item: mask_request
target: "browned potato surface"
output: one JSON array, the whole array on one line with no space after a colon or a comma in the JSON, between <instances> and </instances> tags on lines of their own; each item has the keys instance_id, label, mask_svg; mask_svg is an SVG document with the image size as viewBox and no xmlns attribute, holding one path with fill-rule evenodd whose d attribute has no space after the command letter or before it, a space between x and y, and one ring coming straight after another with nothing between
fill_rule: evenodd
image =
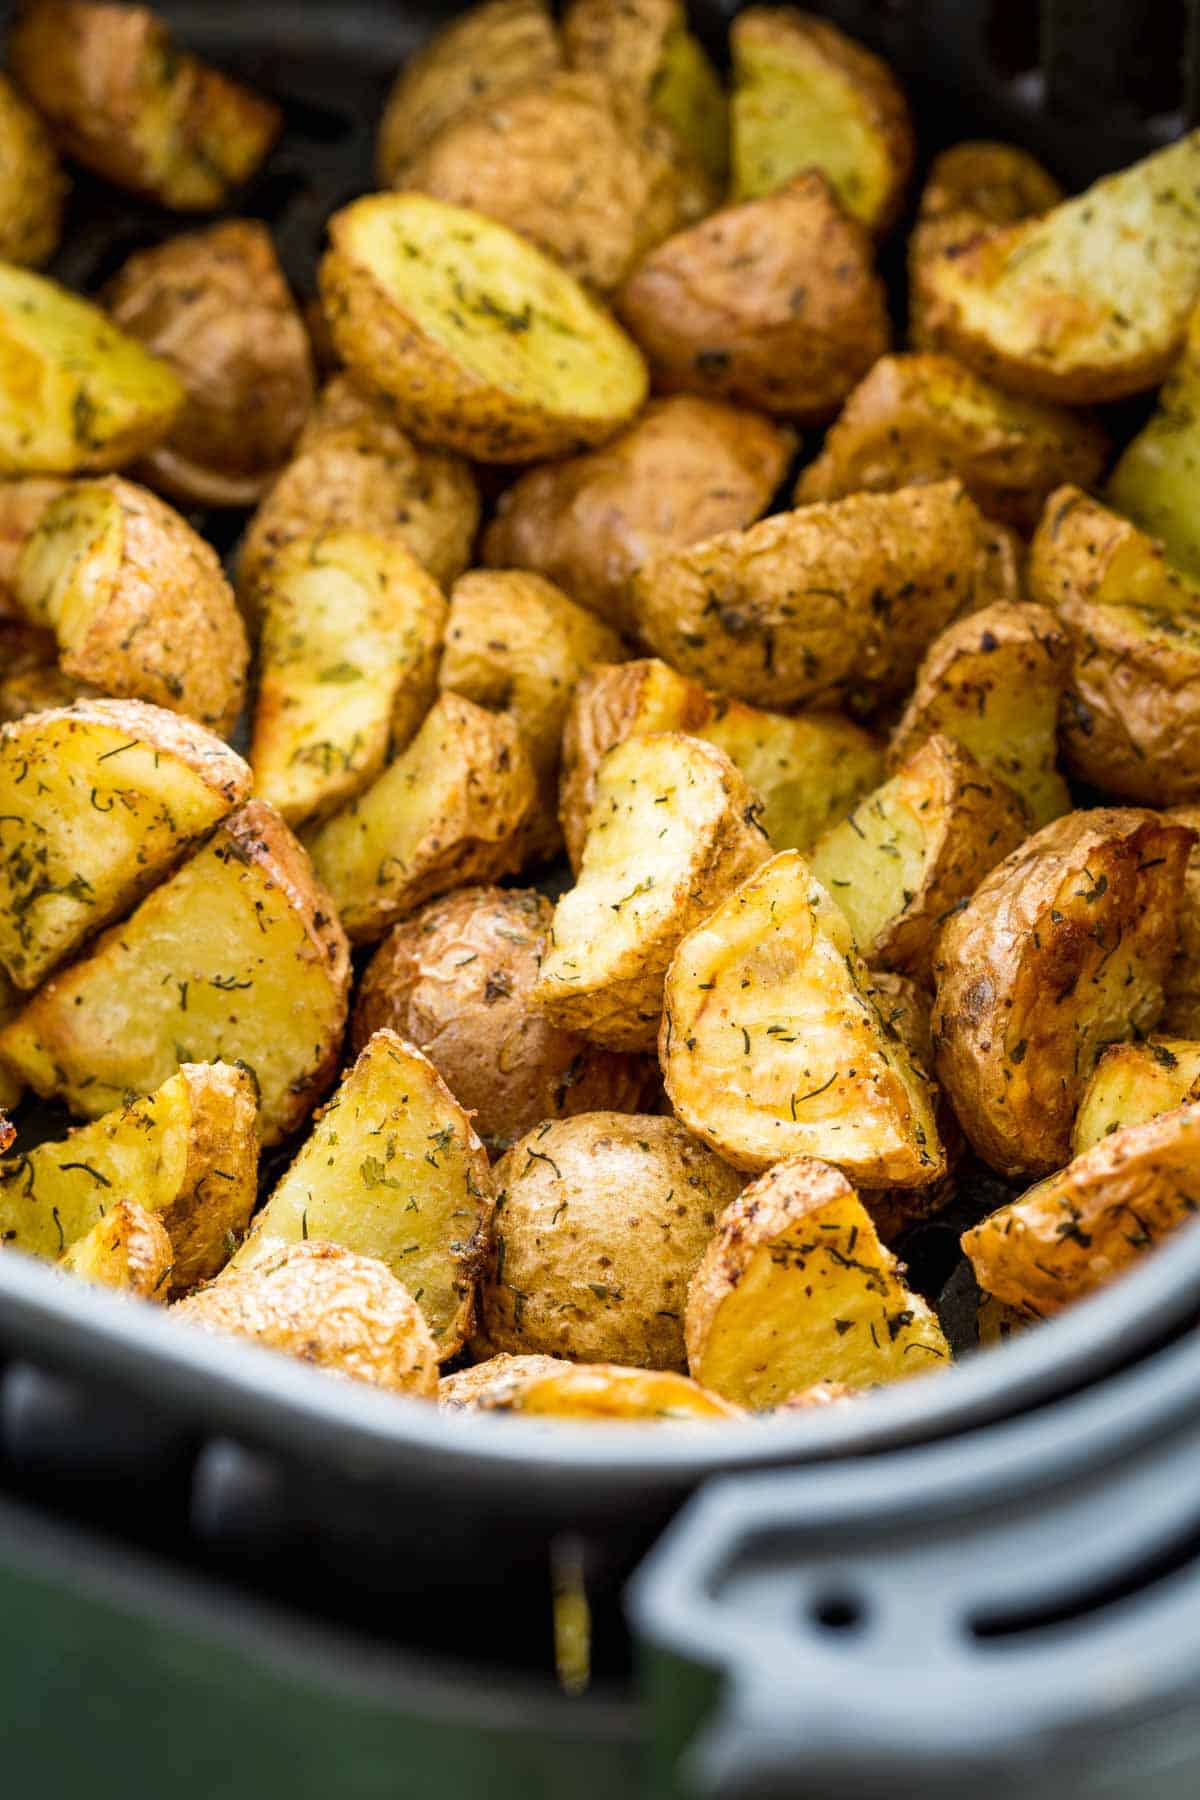
<instances>
[{"instance_id":1,"label":"browned potato surface","mask_svg":"<svg viewBox=\"0 0 1200 1800\"><path fill-rule=\"evenodd\" d=\"M1143 1042L1111 1044L1098 1059L1080 1101L1073 1126L1071 1148L1076 1157L1117 1130L1141 1124L1180 1105L1200 1098L1200 1042L1157 1035Z\"/></svg>"},{"instance_id":2,"label":"browned potato surface","mask_svg":"<svg viewBox=\"0 0 1200 1800\"><path fill-rule=\"evenodd\" d=\"M742 1417L741 1409L678 1372L651 1369L639 1369L617 1364L566 1364L528 1373L499 1392L494 1388L482 1395L477 1404L479 1411L511 1411L534 1416L669 1423Z\"/></svg>"},{"instance_id":3,"label":"browned potato surface","mask_svg":"<svg viewBox=\"0 0 1200 1800\"><path fill-rule=\"evenodd\" d=\"M1200 580L1200 535L1194 502L1200 459L1200 310L1191 315L1184 349L1161 388L1155 410L1141 431L1128 443L1107 484L1106 495L1115 508L1161 543L1169 563L1194 582Z\"/></svg>"},{"instance_id":4,"label":"browned potato surface","mask_svg":"<svg viewBox=\"0 0 1200 1800\"><path fill-rule=\"evenodd\" d=\"M61 494L67 485L66 480L51 476L27 476L0 480L0 625L10 618L24 619L12 593L20 552L27 537L37 524L49 504Z\"/></svg>"},{"instance_id":5,"label":"browned potato surface","mask_svg":"<svg viewBox=\"0 0 1200 1800\"><path fill-rule=\"evenodd\" d=\"M12 263L39 266L48 261L58 244L63 203L68 186L43 122L7 76L0 76L0 257Z\"/></svg>"},{"instance_id":6,"label":"browned potato surface","mask_svg":"<svg viewBox=\"0 0 1200 1800\"><path fill-rule=\"evenodd\" d=\"M87 1234L69 1246L58 1260L58 1267L80 1279L154 1300L165 1300L173 1256L171 1240L160 1218L135 1201L117 1200Z\"/></svg>"},{"instance_id":7,"label":"browned potato surface","mask_svg":"<svg viewBox=\"0 0 1200 1800\"><path fill-rule=\"evenodd\" d=\"M776 1413L782 1413L819 1408L855 1399L860 1390L842 1384L822 1381L814 1383L790 1395L771 1410Z\"/></svg>"},{"instance_id":8,"label":"browned potato surface","mask_svg":"<svg viewBox=\"0 0 1200 1800\"><path fill-rule=\"evenodd\" d=\"M1180 915L1177 951L1166 980L1166 1000L1160 1024L1164 1031L1200 1040L1200 835L1189 853ZM1168 815L1170 819L1200 834L1200 810L1199 806L1174 808Z\"/></svg>"},{"instance_id":9,"label":"browned potato surface","mask_svg":"<svg viewBox=\"0 0 1200 1800\"><path fill-rule=\"evenodd\" d=\"M499 1353L480 1362L441 1377L438 1386L438 1405L449 1413L474 1413L484 1405L503 1404L508 1396L533 1377L574 1368L574 1364L552 1356Z\"/></svg>"},{"instance_id":10,"label":"browned potato surface","mask_svg":"<svg viewBox=\"0 0 1200 1800\"><path fill-rule=\"evenodd\" d=\"M65 675L57 664L58 647L53 633L22 621L0 617L0 723L10 723L24 718L27 714L51 710L73 704L76 700L94 697L94 689Z\"/></svg>"}]
</instances>

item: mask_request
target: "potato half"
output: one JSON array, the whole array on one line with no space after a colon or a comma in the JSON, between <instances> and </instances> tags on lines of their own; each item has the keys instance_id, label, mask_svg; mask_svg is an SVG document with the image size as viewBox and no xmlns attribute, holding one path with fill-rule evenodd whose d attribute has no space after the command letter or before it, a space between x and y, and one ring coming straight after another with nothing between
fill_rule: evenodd
<instances>
[{"instance_id":1,"label":"potato half","mask_svg":"<svg viewBox=\"0 0 1200 1800\"><path fill-rule=\"evenodd\" d=\"M7 1113L19 1104L24 1084L7 1068L0 1063L0 1151L6 1150L13 1140L15 1133ZM0 1030L20 1011L25 997L11 981L4 969L0 965Z\"/></svg>"},{"instance_id":2,"label":"potato half","mask_svg":"<svg viewBox=\"0 0 1200 1800\"><path fill-rule=\"evenodd\" d=\"M0 76L0 258L15 264L39 266L50 259L59 242L62 208L68 185L41 118L6 76Z\"/></svg>"},{"instance_id":3,"label":"potato half","mask_svg":"<svg viewBox=\"0 0 1200 1800\"><path fill-rule=\"evenodd\" d=\"M1200 806L1173 808L1167 816L1174 821L1198 833L1197 839L1189 854L1179 925L1178 947L1166 982L1166 1002L1160 1023L1162 1030L1181 1036L1200 1040Z\"/></svg>"},{"instance_id":4,"label":"potato half","mask_svg":"<svg viewBox=\"0 0 1200 1800\"><path fill-rule=\"evenodd\" d=\"M112 1288L152 1300L165 1299L173 1258L171 1240L159 1217L135 1201L118 1200L88 1233L71 1244L58 1260L58 1268L89 1283Z\"/></svg>"},{"instance_id":5,"label":"potato half","mask_svg":"<svg viewBox=\"0 0 1200 1800\"><path fill-rule=\"evenodd\" d=\"M495 1386L477 1400L478 1411L511 1411L526 1415L584 1419L673 1423L742 1417L741 1409L678 1372L653 1369L638 1369L616 1364L565 1364L509 1380L499 1392Z\"/></svg>"},{"instance_id":6,"label":"potato half","mask_svg":"<svg viewBox=\"0 0 1200 1800\"><path fill-rule=\"evenodd\" d=\"M1162 544L1167 560L1193 582L1200 582L1200 534L1193 502L1200 468L1200 307L1190 317L1184 350L1164 382L1153 416L1126 447L1109 480L1105 495L1114 507ZM1083 488L1091 485L1084 477L1074 477Z\"/></svg>"},{"instance_id":7,"label":"potato half","mask_svg":"<svg viewBox=\"0 0 1200 1800\"><path fill-rule=\"evenodd\" d=\"M574 1368L574 1364L552 1356L499 1353L482 1361L440 1377L438 1388L438 1406L449 1413L476 1412L485 1404L502 1403L507 1395L532 1376Z\"/></svg>"},{"instance_id":8,"label":"potato half","mask_svg":"<svg viewBox=\"0 0 1200 1800\"><path fill-rule=\"evenodd\" d=\"M1071 1143L1072 1154L1076 1157L1115 1131L1141 1124L1184 1103L1200 1097L1200 1042L1157 1035L1143 1042L1112 1044L1103 1051L1084 1090L1074 1122Z\"/></svg>"}]
</instances>

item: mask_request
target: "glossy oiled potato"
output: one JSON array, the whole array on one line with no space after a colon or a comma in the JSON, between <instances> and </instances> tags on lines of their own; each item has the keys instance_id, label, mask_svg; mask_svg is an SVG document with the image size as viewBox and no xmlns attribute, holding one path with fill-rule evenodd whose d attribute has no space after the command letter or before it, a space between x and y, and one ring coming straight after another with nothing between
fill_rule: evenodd
<instances>
[{"instance_id":1,"label":"glossy oiled potato","mask_svg":"<svg viewBox=\"0 0 1200 1800\"><path fill-rule=\"evenodd\" d=\"M172 1262L171 1240L159 1218L134 1200L117 1200L87 1234L77 1240L58 1258L58 1267L81 1280L155 1300L164 1300Z\"/></svg>"},{"instance_id":2,"label":"glossy oiled potato","mask_svg":"<svg viewBox=\"0 0 1200 1800\"><path fill-rule=\"evenodd\" d=\"M0 75L0 257L12 263L39 266L51 257L59 241L62 207L67 184L43 122L7 77Z\"/></svg>"},{"instance_id":3,"label":"glossy oiled potato","mask_svg":"<svg viewBox=\"0 0 1200 1800\"><path fill-rule=\"evenodd\" d=\"M530 1372L482 1395L476 1404L479 1411L511 1411L530 1416L667 1423L740 1418L743 1410L687 1377L674 1371L635 1368L613 1363L563 1364Z\"/></svg>"},{"instance_id":4,"label":"glossy oiled potato","mask_svg":"<svg viewBox=\"0 0 1200 1800\"><path fill-rule=\"evenodd\" d=\"M1193 581L1200 581L1200 533L1194 501L1200 469L1200 307L1191 315L1184 350L1161 388L1155 413L1126 447L1109 480L1106 493L1113 506L1161 543L1169 562ZM1081 477L1076 477L1082 487L1090 484Z\"/></svg>"},{"instance_id":5,"label":"glossy oiled potato","mask_svg":"<svg viewBox=\"0 0 1200 1800\"><path fill-rule=\"evenodd\" d=\"M1144 1042L1112 1044L1098 1058L1080 1102L1072 1130L1072 1152L1076 1157L1116 1131L1141 1124L1184 1103L1200 1098L1200 1042L1157 1034Z\"/></svg>"}]
</instances>

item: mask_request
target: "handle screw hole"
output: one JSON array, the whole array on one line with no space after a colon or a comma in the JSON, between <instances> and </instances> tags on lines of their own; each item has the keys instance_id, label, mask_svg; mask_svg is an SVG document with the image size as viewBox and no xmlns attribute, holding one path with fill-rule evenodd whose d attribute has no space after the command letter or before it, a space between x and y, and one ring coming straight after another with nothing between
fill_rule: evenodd
<instances>
[{"instance_id":1,"label":"handle screw hole","mask_svg":"<svg viewBox=\"0 0 1200 1800\"><path fill-rule=\"evenodd\" d=\"M865 1603L859 1596L848 1592L831 1592L819 1596L812 1602L810 1610L813 1621L826 1630L840 1632L851 1632L861 1629L866 1622L867 1610Z\"/></svg>"}]
</instances>

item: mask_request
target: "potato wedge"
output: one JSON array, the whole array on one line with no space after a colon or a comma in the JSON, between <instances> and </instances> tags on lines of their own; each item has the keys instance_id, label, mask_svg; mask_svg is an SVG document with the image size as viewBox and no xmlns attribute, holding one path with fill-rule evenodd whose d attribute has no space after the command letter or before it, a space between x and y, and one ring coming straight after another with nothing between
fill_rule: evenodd
<instances>
[{"instance_id":1,"label":"potato wedge","mask_svg":"<svg viewBox=\"0 0 1200 1800\"><path fill-rule=\"evenodd\" d=\"M95 1119L133 1094L154 1092L185 1062L224 1060L250 1068L258 1085L262 1142L273 1143L300 1124L334 1079L346 1015L350 973L346 938L303 850L271 807L254 799L222 823L204 847L146 898L123 924L110 927L72 964L51 976L0 1034L0 1061L43 1096L57 1095L76 1113Z\"/></svg>"},{"instance_id":2,"label":"potato wedge","mask_svg":"<svg viewBox=\"0 0 1200 1800\"><path fill-rule=\"evenodd\" d=\"M904 975L877 969L868 972L866 992L882 1019L889 1037L898 1038L907 1052L913 1073L925 1088L943 1150L943 1169L922 1187L872 1188L861 1196L881 1241L889 1247L913 1225L936 1214L955 1198L956 1169L967 1146L949 1101L930 1073L934 1063L931 1029L932 994L929 988Z\"/></svg>"},{"instance_id":3,"label":"potato wedge","mask_svg":"<svg viewBox=\"0 0 1200 1800\"><path fill-rule=\"evenodd\" d=\"M1164 984L1174 952L1191 833L1185 828L1136 809L1101 808L1069 814L1043 828L995 868L943 930L935 960L937 994L933 1022L936 1069L971 1144L982 1158L1003 1175L1039 1174L1063 1166L1069 1153L1072 1119L1095 1060L1104 1045L1152 1028L1162 1009Z\"/></svg>"},{"instance_id":4,"label":"potato wedge","mask_svg":"<svg viewBox=\"0 0 1200 1800\"><path fill-rule=\"evenodd\" d=\"M151 1300L165 1300L173 1261L172 1242L160 1218L135 1201L117 1200L90 1231L70 1245L57 1261L59 1269L87 1282L120 1290Z\"/></svg>"},{"instance_id":5,"label":"potato wedge","mask_svg":"<svg viewBox=\"0 0 1200 1800\"><path fill-rule=\"evenodd\" d=\"M1036 218L993 229L957 250L944 251L926 265L926 329L930 339L1013 392L1073 404L1114 400L1156 384L1166 375L1184 344L1188 319L1200 296L1200 133L1193 132Z\"/></svg>"},{"instance_id":6,"label":"potato wedge","mask_svg":"<svg viewBox=\"0 0 1200 1800\"><path fill-rule=\"evenodd\" d=\"M1200 532L1195 515L1194 498L1200 466L1200 307L1191 316L1182 353L1162 385L1155 412L1123 452L1107 484L1106 497L1112 506L1160 543L1168 562L1193 582L1200 582ZM1081 487L1092 485L1084 477L1075 477Z\"/></svg>"},{"instance_id":7,"label":"potato wedge","mask_svg":"<svg viewBox=\"0 0 1200 1800\"><path fill-rule=\"evenodd\" d=\"M1071 1155L1078 1156L1112 1133L1144 1122L1191 1100L1200 1100L1200 1042L1157 1034L1144 1042L1111 1044L1102 1052L1086 1085L1073 1123Z\"/></svg>"},{"instance_id":8,"label":"potato wedge","mask_svg":"<svg viewBox=\"0 0 1200 1800\"><path fill-rule=\"evenodd\" d=\"M797 851L776 854L680 943L667 976L659 1051L667 1093L681 1121L735 1166L755 1173L795 1155L820 1155L864 1188L927 1187L946 1169L929 1087L897 1031L881 1013L845 916L813 878Z\"/></svg>"},{"instance_id":9,"label":"potato wedge","mask_svg":"<svg viewBox=\"0 0 1200 1800\"><path fill-rule=\"evenodd\" d=\"M975 1328L977 1345L981 1349L994 1349L1040 1321L1040 1315L1028 1309L1012 1306L982 1292L976 1309Z\"/></svg>"},{"instance_id":10,"label":"potato wedge","mask_svg":"<svg viewBox=\"0 0 1200 1800\"><path fill-rule=\"evenodd\" d=\"M1200 1040L1200 839L1199 835L1188 856L1176 954L1166 980L1166 1001L1160 1022L1163 1032ZM1167 818L1200 834L1200 806L1172 808Z\"/></svg>"},{"instance_id":11,"label":"potato wedge","mask_svg":"<svg viewBox=\"0 0 1200 1800\"><path fill-rule=\"evenodd\" d=\"M688 1365L694 1379L726 1399L757 1410L775 1408L797 1392L827 1381L849 1389L886 1383L945 1366L950 1350L931 1307L905 1285L904 1267L880 1242L868 1213L843 1173L802 1155L783 1162L749 1185L726 1210L689 1286L686 1319Z\"/></svg>"},{"instance_id":12,"label":"potato wedge","mask_svg":"<svg viewBox=\"0 0 1200 1800\"><path fill-rule=\"evenodd\" d=\"M1064 487L1051 496L1031 549L1028 573L1031 596L1055 610L1071 641L1072 666L1060 725L1064 759L1079 777L1123 798L1156 806L1200 798L1200 587L1171 568L1155 540L1076 488Z\"/></svg>"},{"instance_id":13,"label":"potato wedge","mask_svg":"<svg viewBox=\"0 0 1200 1800\"><path fill-rule=\"evenodd\" d=\"M794 444L790 431L758 414L694 396L680 395L652 402L625 431L595 451L533 469L519 478L499 499L496 514L483 537L482 560L492 567L536 570L622 632L633 629L627 585L633 573L653 552L684 546L717 532L746 526L762 514L783 477Z\"/></svg>"},{"instance_id":14,"label":"potato wedge","mask_svg":"<svg viewBox=\"0 0 1200 1800\"><path fill-rule=\"evenodd\" d=\"M523 830L536 802L536 782L515 721L505 714L492 714L455 694L441 693L412 742L359 797L316 829L308 843L317 874L328 887L345 930L353 943L376 942L394 922L434 895L474 881L495 879L519 869L524 853Z\"/></svg>"},{"instance_id":15,"label":"potato wedge","mask_svg":"<svg viewBox=\"0 0 1200 1800\"><path fill-rule=\"evenodd\" d=\"M59 242L62 208L68 185L43 122L7 76L0 76L0 258L15 264L39 266L50 259Z\"/></svg>"},{"instance_id":16,"label":"potato wedge","mask_svg":"<svg viewBox=\"0 0 1200 1800\"><path fill-rule=\"evenodd\" d=\"M171 1269L163 1293L181 1294L220 1271L249 1223L256 1196L257 1153L255 1084L247 1072L224 1063L183 1064L160 1088L72 1131L65 1139L46 1142L0 1166L0 1241L40 1257L56 1258L93 1230L121 1200L134 1200L159 1220L171 1240Z\"/></svg>"},{"instance_id":17,"label":"potato wedge","mask_svg":"<svg viewBox=\"0 0 1200 1800\"><path fill-rule=\"evenodd\" d=\"M886 783L862 799L848 816L819 839L808 860L812 874L847 915L859 952L867 963L927 980L942 924L994 866L1023 842L1029 829L1022 804L1000 778L988 775L968 752L940 733L928 739Z\"/></svg>"},{"instance_id":18,"label":"potato wedge","mask_svg":"<svg viewBox=\"0 0 1200 1800\"><path fill-rule=\"evenodd\" d=\"M19 1103L23 1090L23 1083L0 1063L0 1151L7 1150L15 1134L7 1115ZM25 997L11 981L4 969L0 965L0 1030L20 1011Z\"/></svg>"},{"instance_id":19,"label":"potato wedge","mask_svg":"<svg viewBox=\"0 0 1200 1800\"><path fill-rule=\"evenodd\" d=\"M885 231L899 215L914 161L915 137L907 102L893 74L881 59L826 21L791 6L748 6L733 21L729 34L735 81L731 109L733 191L738 199L770 194L803 170L818 169L827 179L845 210L875 232Z\"/></svg>"},{"instance_id":20,"label":"potato wedge","mask_svg":"<svg viewBox=\"0 0 1200 1800\"><path fill-rule=\"evenodd\" d=\"M87 684L74 680L62 672L57 662L57 644L53 634L39 627L0 617L0 725L24 719L27 715L70 706L78 700L94 698L96 691Z\"/></svg>"},{"instance_id":21,"label":"potato wedge","mask_svg":"<svg viewBox=\"0 0 1200 1800\"><path fill-rule=\"evenodd\" d=\"M1023 802L1034 825L1043 825L1071 808L1070 794L1057 768L1057 724L1070 667L1070 640L1050 609L1028 604L999 602L950 624L932 643L918 671L914 690L893 732L888 751L888 768L900 768L930 735L941 732L963 746L985 770L1000 777Z\"/></svg>"},{"instance_id":22,"label":"potato wedge","mask_svg":"<svg viewBox=\"0 0 1200 1800\"><path fill-rule=\"evenodd\" d=\"M172 1315L211 1332L250 1339L265 1348L283 1352L331 1373L416 1397L434 1398L437 1391L437 1358L428 1325L406 1287L380 1261L325 1242L296 1243L256 1265L229 1269L212 1285L178 1304Z\"/></svg>"},{"instance_id":23,"label":"potato wedge","mask_svg":"<svg viewBox=\"0 0 1200 1800\"><path fill-rule=\"evenodd\" d=\"M551 1021L613 1049L652 1050L657 1040L665 972L680 940L771 853L759 819L761 804L727 757L710 745L675 732L630 737L607 754L600 764L577 883L557 903L533 999Z\"/></svg>"},{"instance_id":24,"label":"potato wedge","mask_svg":"<svg viewBox=\"0 0 1200 1800\"><path fill-rule=\"evenodd\" d=\"M610 316L569 274L509 229L476 213L416 194L397 193L363 197L334 215L329 224L331 246L320 267L321 291L336 348L353 373L393 398L401 424L432 445L488 462L521 462L562 454L602 441L629 422L646 398L648 379L641 353Z\"/></svg>"},{"instance_id":25,"label":"potato wedge","mask_svg":"<svg viewBox=\"0 0 1200 1800\"><path fill-rule=\"evenodd\" d=\"M267 566L255 594L262 614L258 688L250 755L257 795L273 804L290 824L325 816L360 793L381 772L389 753L407 746L434 700L447 606L441 589L399 539L355 530L336 530L289 542Z\"/></svg>"},{"instance_id":26,"label":"potato wedge","mask_svg":"<svg viewBox=\"0 0 1200 1800\"><path fill-rule=\"evenodd\" d=\"M888 347L889 329L883 288L873 269L871 246L863 228L841 211L822 175L810 170L775 193L722 209L652 249L624 284L615 302L618 315L646 354L656 390L692 391L812 423L825 419Z\"/></svg>"},{"instance_id":27,"label":"potato wedge","mask_svg":"<svg viewBox=\"0 0 1200 1800\"><path fill-rule=\"evenodd\" d=\"M497 1203L490 1251L481 1287L480 1339L485 1351L549 1354L578 1362L613 1362L650 1369L686 1371L683 1319L687 1288L720 1214L741 1189L741 1179L672 1118L596 1113L545 1124L519 1141L496 1166Z\"/></svg>"},{"instance_id":28,"label":"potato wedge","mask_svg":"<svg viewBox=\"0 0 1200 1800\"><path fill-rule=\"evenodd\" d=\"M485 1360L441 1377L438 1384L438 1403L440 1408L450 1413L475 1413L484 1403L503 1402L507 1394L533 1376L574 1368L575 1364L550 1356L499 1353Z\"/></svg>"},{"instance_id":29,"label":"potato wedge","mask_svg":"<svg viewBox=\"0 0 1200 1800\"><path fill-rule=\"evenodd\" d=\"M248 648L244 626L215 551L175 511L145 489L114 475L72 486L48 507L19 553L15 592L31 620L55 631L64 673L120 697L144 700L195 719L228 736L243 704Z\"/></svg>"},{"instance_id":30,"label":"potato wedge","mask_svg":"<svg viewBox=\"0 0 1200 1800\"><path fill-rule=\"evenodd\" d=\"M0 626L6 626L10 620L26 623L13 592L19 555L28 536L39 522L48 505L62 494L69 484L64 478L51 476L29 476L0 479Z\"/></svg>"},{"instance_id":31,"label":"potato wedge","mask_svg":"<svg viewBox=\"0 0 1200 1800\"><path fill-rule=\"evenodd\" d=\"M0 729L0 961L20 988L30 989L96 930L129 907L171 870L192 844L249 797L251 770L223 741L190 721L137 701L97 701L33 715Z\"/></svg>"},{"instance_id":32,"label":"potato wedge","mask_svg":"<svg viewBox=\"0 0 1200 1800\"><path fill-rule=\"evenodd\" d=\"M534 1416L685 1424L694 1420L741 1418L743 1410L678 1372L635 1368L614 1364L568 1364L525 1374L519 1380L510 1380L500 1393L494 1387L477 1401L478 1411L510 1411Z\"/></svg>"},{"instance_id":33,"label":"potato wedge","mask_svg":"<svg viewBox=\"0 0 1200 1800\"><path fill-rule=\"evenodd\" d=\"M600 1110L635 1112L649 1087L648 1064L601 1048L576 1033L557 1028L531 1001L554 908L534 889L460 888L395 926L370 960L358 991L352 1023L352 1044L360 1050L375 1031L386 1026L424 1051L472 1119L490 1155L499 1155L518 1138L544 1120Z\"/></svg>"},{"instance_id":34,"label":"potato wedge","mask_svg":"<svg viewBox=\"0 0 1200 1800\"><path fill-rule=\"evenodd\" d=\"M978 574L981 518L960 483L949 481L880 495L864 494L771 516L742 532L725 532L697 545L652 557L632 579L633 606L641 636L671 665L722 692L764 706L871 704L899 695L909 687L921 656L935 634L972 604Z\"/></svg>"},{"instance_id":35,"label":"potato wedge","mask_svg":"<svg viewBox=\"0 0 1200 1800\"><path fill-rule=\"evenodd\" d=\"M1047 1317L1103 1286L1200 1210L1196 1173L1200 1151L1200 1103L1191 1103L1111 1134L963 1235L962 1245L981 1288L1010 1305Z\"/></svg>"}]
</instances>

